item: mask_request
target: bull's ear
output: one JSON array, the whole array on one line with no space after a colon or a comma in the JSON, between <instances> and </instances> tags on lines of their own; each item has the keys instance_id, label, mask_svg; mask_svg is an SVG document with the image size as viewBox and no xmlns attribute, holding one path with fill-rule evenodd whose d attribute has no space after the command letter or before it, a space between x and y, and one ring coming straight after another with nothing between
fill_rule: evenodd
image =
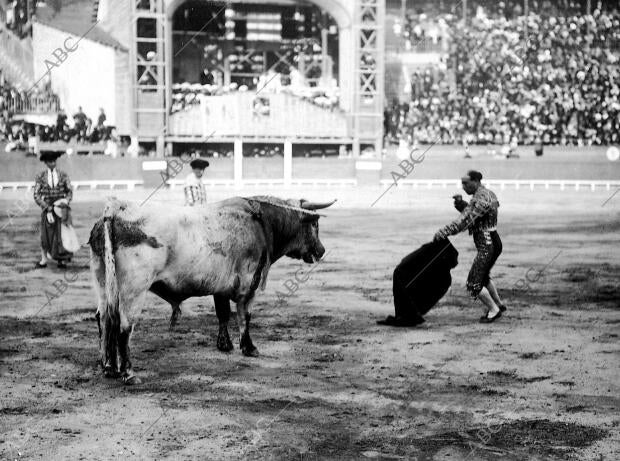
<instances>
[{"instance_id":1,"label":"bull's ear","mask_svg":"<svg viewBox=\"0 0 620 461\"><path fill-rule=\"evenodd\" d=\"M301 218L301 222L304 223L308 223L318 221L321 215L317 214L314 214L304 213L302 217Z\"/></svg>"}]
</instances>

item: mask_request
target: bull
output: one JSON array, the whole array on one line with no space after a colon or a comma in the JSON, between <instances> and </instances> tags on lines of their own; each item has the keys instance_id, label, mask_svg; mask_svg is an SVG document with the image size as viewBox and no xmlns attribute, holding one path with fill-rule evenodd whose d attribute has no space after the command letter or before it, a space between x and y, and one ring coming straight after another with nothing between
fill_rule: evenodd
<instances>
[{"instance_id":1,"label":"bull","mask_svg":"<svg viewBox=\"0 0 620 461\"><path fill-rule=\"evenodd\" d=\"M228 331L231 301L236 302L240 350L247 356L257 356L258 352L250 337L251 306L258 288L264 288L271 265L284 256L314 263L323 256L325 249L319 238L318 211L335 203L313 203L303 200L288 200L262 196L246 198L235 197L200 208L149 206L142 207L112 199L106 205L103 215L92 228L89 241L91 256L91 273L98 301L97 316L99 330L101 362L106 377L120 377L126 385L140 382L132 368L129 345L131 334L144 304L146 293L150 290L172 306L171 326L175 323L183 301L189 297L213 295L219 324L217 346L220 351L231 351L233 347Z\"/></svg>"}]
</instances>

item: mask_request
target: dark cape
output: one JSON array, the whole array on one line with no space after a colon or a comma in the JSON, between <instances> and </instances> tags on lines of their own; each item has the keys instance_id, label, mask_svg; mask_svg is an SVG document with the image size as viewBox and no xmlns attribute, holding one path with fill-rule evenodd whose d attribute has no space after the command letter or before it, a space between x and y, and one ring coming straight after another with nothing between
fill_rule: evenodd
<instances>
[{"instance_id":1,"label":"dark cape","mask_svg":"<svg viewBox=\"0 0 620 461\"><path fill-rule=\"evenodd\" d=\"M450 270L458 265L458 252L448 239L426 243L405 257L396 268L393 275L393 290L395 310L395 316L390 316L384 321L377 323L391 325L413 326L424 322L423 316L445 295L451 285L451 277Z\"/></svg>"},{"instance_id":2,"label":"dark cape","mask_svg":"<svg viewBox=\"0 0 620 461\"><path fill-rule=\"evenodd\" d=\"M62 219L54 214L54 222L49 224L47 217L47 212L44 210L41 215L41 245L44 250L48 252L52 259L59 261L64 261L72 259L72 253L66 250L62 244L61 227Z\"/></svg>"}]
</instances>

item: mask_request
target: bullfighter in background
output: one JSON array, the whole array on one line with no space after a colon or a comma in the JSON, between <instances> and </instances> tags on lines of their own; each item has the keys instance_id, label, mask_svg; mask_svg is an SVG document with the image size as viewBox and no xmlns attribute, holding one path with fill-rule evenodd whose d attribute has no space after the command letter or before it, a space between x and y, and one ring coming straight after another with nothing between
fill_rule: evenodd
<instances>
[{"instance_id":1,"label":"bullfighter in background","mask_svg":"<svg viewBox=\"0 0 620 461\"><path fill-rule=\"evenodd\" d=\"M69 205L73 197L72 186L68 175L56 168L57 158L62 154L46 152L40 155L40 160L45 163L46 169L38 174L35 179L34 194L34 200L42 208L40 229L41 243L41 260L35 264L35 268L43 268L47 266L48 259L53 259L57 261L58 268L66 268L66 262L71 260L72 253L65 248L62 243L61 230L63 219L69 219ZM62 216L57 213L63 209Z\"/></svg>"},{"instance_id":2,"label":"bullfighter in background","mask_svg":"<svg viewBox=\"0 0 620 461\"><path fill-rule=\"evenodd\" d=\"M190 161L190 167L192 168L192 172L186 177L184 185L185 201L186 206L202 206L206 205L206 190L202 178L204 171L209 165L209 161L199 158Z\"/></svg>"}]
</instances>

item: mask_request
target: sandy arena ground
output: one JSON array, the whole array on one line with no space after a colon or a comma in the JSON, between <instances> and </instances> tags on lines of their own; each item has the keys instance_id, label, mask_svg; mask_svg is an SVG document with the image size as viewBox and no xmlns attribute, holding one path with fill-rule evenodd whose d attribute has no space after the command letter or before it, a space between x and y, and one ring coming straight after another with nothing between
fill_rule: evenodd
<instances>
[{"instance_id":1,"label":"sandy arena ground","mask_svg":"<svg viewBox=\"0 0 620 461\"><path fill-rule=\"evenodd\" d=\"M236 340L233 353L220 353L215 346L217 323L211 297L186 301L180 323L174 331L168 331L169 306L151 294L133 337L133 363L144 384L128 387L103 377L97 365L97 327L93 317L95 305L87 269L88 250L80 250L67 273L54 267L36 271L32 267L38 256L37 211L34 207L8 221L2 212L0 327L0 426L0 459L259 459L300 460L415 459L419 460L538 459L620 460L620 350L618 337L620 321L620 194L601 207L611 191L554 192L502 191L499 229L505 248L493 274L509 308L506 316L493 325L479 325L480 306L467 298L463 285L474 254L471 238L464 233L452 240L460 252L452 291L430 312L425 325L410 329L379 327L374 321L391 313L391 272L402 257L432 237L436 228L454 218L449 191L396 191L392 194L413 194L409 209L347 208L346 200L321 219L321 238L329 253L293 295L277 306L276 291L285 291L284 284L302 266L298 261L280 260L272 269L266 291L258 294L252 322L252 337L261 354L259 358L242 357ZM83 240L102 207L102 199L74 203L75 224ZM0 204L3 211L14 205L3 194Z\"/></svg>"}]
</instances>

